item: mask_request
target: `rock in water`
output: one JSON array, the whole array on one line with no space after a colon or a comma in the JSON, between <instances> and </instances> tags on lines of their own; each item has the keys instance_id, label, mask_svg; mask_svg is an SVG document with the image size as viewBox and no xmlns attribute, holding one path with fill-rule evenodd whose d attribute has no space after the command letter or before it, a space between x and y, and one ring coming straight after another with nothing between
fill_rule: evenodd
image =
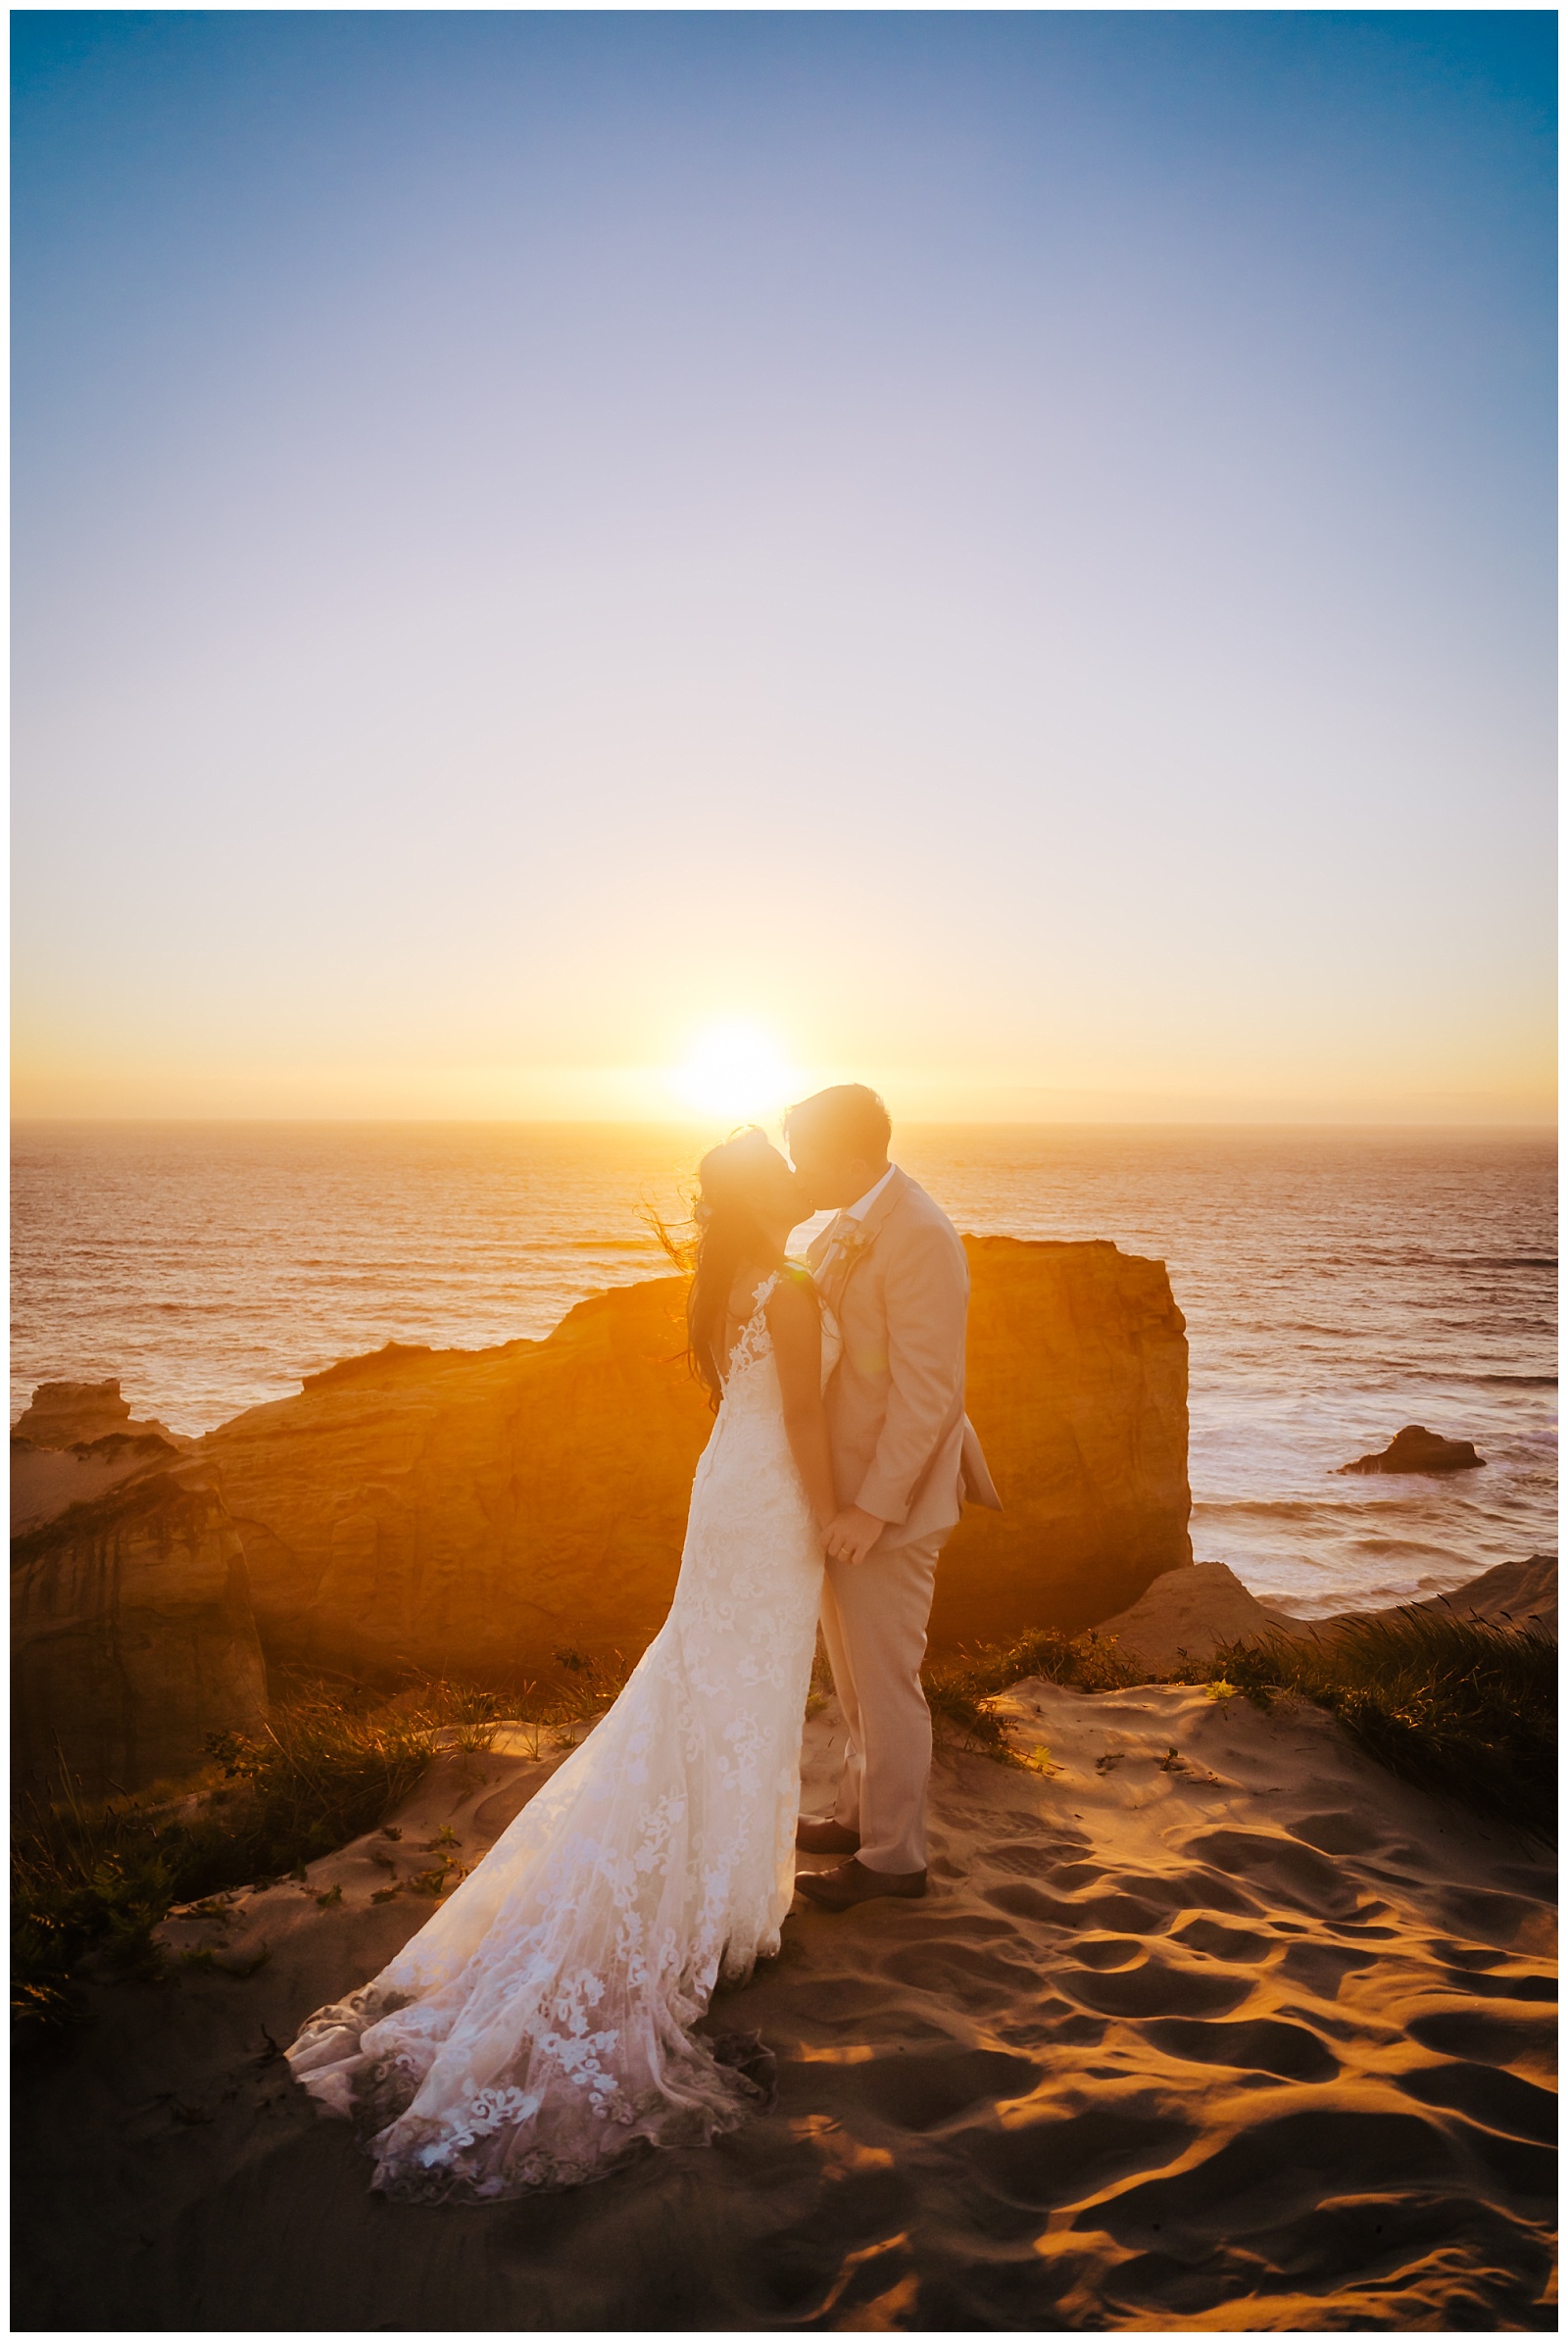
<instances>
[{"instance_id":1,"label":"rock in water","mask_svg":"<svg viewBox=\"0 0 1568 2342\"><path fill-rule=\"evenodd\" d=\"M13 1440L14 1499L26 1526L12 1547L14 1778L23 1789L48 1792L67 1775L89 1796L177 1779L201 1765L208 1732L257 1727L268 1713L265 1665L250 1605L242 1546L210 1466L184 1456L171 1442L139 1428L50 1449L33 1438ZM36 1401L24 1418L37 1434L80 1427Z\"/></svg>"},{"instance_id":2,"label":"rock in water","mask_svg":"<svg viewBox=\"0 0 1568 2342\"><path fill-rule=\"evenodd\" d=\"M1338 1469L1340 1475L1413 1474L1443 1474L1482 1467L1485 1463L1471 1442L1445 1439L1419 1426L1408 1426L1400 1430L1384 1451L1363 1456Z\"/></svg>"},{"instance_id":3,"label":"rock in water","mask_svg":"<svg viewBox=\"0 0 1568 2342\"><path fill-rule=\"evenodd\" d=\"M550 1338L474 1352L389 1348L313 1377L298 1396L249 1410L204 1440L243 1540L258 1623L269 1654L364 1671L432 1670L502 1682L553 1672L562 1646L637 1655L662 1622L675 1583L693 1471L712 1421L686 1368L682 1281L664 1278L609 1292L577 1305ZM1047 1244L967 1239L972 1277L969 1407L1008 1509L1003 1516L968 1511L942 1560L932 1634L935 1648L1053 1624L1073 1632L1129 1605L1160 1572L1190 1564L1186 1333L1162 1264L1122 1255L1111 1244Z\"/></svg>"}]
</instances>

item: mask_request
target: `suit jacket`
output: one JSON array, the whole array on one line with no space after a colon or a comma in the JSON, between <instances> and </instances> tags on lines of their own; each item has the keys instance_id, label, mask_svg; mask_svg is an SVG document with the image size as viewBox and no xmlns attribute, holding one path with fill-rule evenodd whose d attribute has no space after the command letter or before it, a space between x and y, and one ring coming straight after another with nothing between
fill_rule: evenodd
<instances>
[{"instance_id":1,"label":"suit jacket","mask_svg":"<svg viewBox=\"0 0 1568 2342\"><path fill-rule=\"evenodd\" d=\"M848 1222L848 1248L831 1257L830 1231L814 1241L808 1257L814 1273L825 1261L823 1298L839 1322L844 1346L825 1398L837 1494L841 1505L856 1504L889 1524L873 1550L879 1554L924 1538L956 1524L964 1499L1003 1509L975 1435L964 1413L964 1356L969 1279L961 1243L950 1219L918 1184L898 1168L861 1222Z\"/></svg>"}]
</instances>

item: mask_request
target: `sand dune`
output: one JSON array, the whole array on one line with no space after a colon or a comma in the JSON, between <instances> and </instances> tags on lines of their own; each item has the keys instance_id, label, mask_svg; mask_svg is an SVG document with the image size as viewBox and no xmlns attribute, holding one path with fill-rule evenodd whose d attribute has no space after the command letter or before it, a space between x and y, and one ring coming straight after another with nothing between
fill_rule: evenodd
<instances>
[{"instance_id":1,"label":"sand dune","mask_svg":"<svg viewBox=\"0 0 1568 2342\"><path fill-rule=\"evenodd\" d=\"M1221 1643L1260 1637L1292 1622L1259 1603L1226 1564L1202 1563L1162 1575L1127 1609L1103 1622L1095 1632L1103 1639L1114 1639L1119 1655L1152 1676L1179 1673L1187 1658L1206 1662Z\"/></svg>"},{"instance_id":2,"label":"sand dune","mask_svg":"<svg viewBox=\"0 0 1568 2342\"><path fill-rule=\"evenodd\" d=\"M1536 1556L1494 1566L1448 1594L1368 1612L1345 1612L1308 1622L1260 1603L1225 1564L1200 1564L1156 1578L1136 1602L1096 1629L1101 1637L1115 1639L1120 1654L1152 1676L1180 1673L1188 1658L1206 1662L1222 1643L1263 1637L1282 1629L1293 1634L1324 1634L1352 1621L1368 1618L1396 1619L1408 1610L1471 1617L1513 1628L1541 1630L1555 1637L1558 1630L1557 1557Z\"/></svg>"},{"instance_id":3,"label":"sand dune","mask_svg":"<svg viewBox=\"0 0 1568 2342\"><path fill-rule=\"evenodd\" d=\"M1346 1613L1321 1623L1331 1626L1355 1616L1394 1617L1401 1606L1423 1611L1448 1610L1462 1618L1474 1617L1523 1630L1538 1629L1555 1637L1558 1631L1558 1563L1556 1555L1537 1555L1496 1565L1447 1594L1374 1613Z\"/></svg>"},{"instance_id":4,"label":"sand dune","mask_svg":"<svg viewBox=\"0 0 1568 2342\"><path fill-rule=\"evenodd\" d=\"M798 1908L780 1959L711 2012L714 2030L758 2029L777 2062L777 2106L712 2149L668 2153L576 2195L481 2208L391 2206L372 2196L351 2135L303 2097L271 2051L310 2010L380 1966L429 1906L402 1880L478 1855L546 1774L515 1736L491 1755L442 1758L389 1838L374 1835L315 1866L308 1881L239 1899L223 1927L199 1914L171 1926L242 1973L265 1936L270 1957L251 1975L186 1967L178 1987L95 1987L97 2024L22 2074L18 2324L161 2328L1319 2329L1551 2327L1552 1878L1540 1852L1407 1790L1354 1753L1330 1719L1164 1684L1095 1699L1031 1681L1005 1703L1036 1771L945 1751L935 1777L933 1894L838 1918ZM838 1725L831 1704L807 1727L806 1804L825 1800Z\"/></svg>"}]
</instances>

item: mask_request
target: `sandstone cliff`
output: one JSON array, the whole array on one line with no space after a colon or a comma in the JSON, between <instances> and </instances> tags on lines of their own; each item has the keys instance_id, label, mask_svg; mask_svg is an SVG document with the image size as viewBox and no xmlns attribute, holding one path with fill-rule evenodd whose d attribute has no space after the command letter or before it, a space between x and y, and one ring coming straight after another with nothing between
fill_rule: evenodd
<instances>
[{"instance_id":1,"label":"sandstone cliff","mask_svg":"<svg viewBox=\"0 0 1568 2342\"><path fill-rule=\"evenodd\" d=\"M1130 1605L1158 1575L1192 1563L1188 1471L1188 1353L1185 1329L1163 1263L1122 1253L1110 1243L1035 1243L993 1237L964 1239L972 1277L967 1369L968 1406L1007 1509L1001 1516L969 1508L942 1557L931 1630L933 1648L1006 1636L1042 1624L1076 1633Z\"/></svg>"},{"instance_id":2,"label":"sandstone cliff","mask_svg":"<svg viewBox=\"0 0 1568 2342\"><path fill-rule=\"evenodd\" d=\"M90 1795L178 1777L201 1765L207 1732L257 1726L267 1713L265 1665L250 1606L242 1547L210 1466L192 1460L145 1426L50 1448L37 1436L12 1439L13 1502L23 1530L12 1546L14 1776L19 1788L40 1791L57 1786L65 1771ZM71 1410L62 1397L73 1386L53 1386L51 1404L23 1417L33 1433L65 1438L96 1423L103 1409Z\"/></svg>"},{"instance_id":3,"label":"sandstone cliff","mask_svg":"<svg viewBox=\"0 0 1568 2342\"><path fill-rule=\"evenodd\" d=\"M310 1379L299 1396L247 1411L204 1440L243 1541L258 1625L270 1654L361 1671L431 1670L505 1682L554 1674L561 1648L638 1653L662 1623L674 1586L691 1477L712 1420L685 1369L681 1281L671 1278L615 1290L579 1304L549 1339L470 1353L393 1346ZM1008 1509L1004 1517L969 1512L945 1555L932 1630L936 1647L1052 1623L1074 1631L1127 1606L1160 1572L1189 1563L1185 1333L1162 1264L1122 1256L1111 1244L1030 1244L995 1237L967 1242L973 1276L969 1405Z\"/></svg>"}]
</instances>

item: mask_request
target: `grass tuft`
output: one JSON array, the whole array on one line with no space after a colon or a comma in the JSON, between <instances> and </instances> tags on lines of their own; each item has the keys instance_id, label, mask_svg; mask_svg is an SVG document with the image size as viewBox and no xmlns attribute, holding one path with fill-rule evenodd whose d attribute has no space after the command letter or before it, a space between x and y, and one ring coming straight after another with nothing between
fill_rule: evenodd
<instances>
[{"instance_id":1,"label":"grass tuft","mask_svg":"<svg viewBox=\"0 0 1568 2342\"><path fill-rule=\"evenodd\" d=\"M172 1803L131 1796L89 1802L71 1788L51 1805L33 1804L15 1818L13 1836L13 2015L23 2025L57 2026L82 2012L77 1979L83 1969L150 1979L172 1973L152 1934L172 1905L305 1873L305 1865L369 1830L416 1786L437 1747L486 1748L505 1706L500 1696L438 1681L378 1709L357 1713L355 1700L323 1685L296 1687L260 1733L212 1735L208 1744L213 1763L206 1786Z\"/></svg>"},{"instance_id":2,"label":"grass tuft","mask_svg":"<svg viewBox=\"0 0 1568 2342\"><path fill-rule=\"evenodd\" d=\"M1208 1665L1211 1675L1265 1706L1280 1692L1293 1692L1333 1713L1364 1750L1401 1780L1461 1803L1487 1818L1515 1823L1548 1841L1555 1836L1557 1747L1556 1695L1558 1644L1542 1633L1509 1629L1446 1611L1410 1608L1387 1618L1356 1620L1315 1636L1277 1632L1259 1640L1222 1647Z\"/></svg>"},{"instance_id":3,"label":"grass tuft","mask_svg":"<svg viewBox=\"0 0 1568 2342\"><path fill-rule=\"evenodd\" d=\"M963 1648L952 1662L928 1663L921 1673L927 1702L944 1737L962 1747L1005 1763L1019 1762L1007 1739L1005 1724L988 1703L1013 1684L1033 1675L1093 1693L1119 1689L1137 1680L1137 1671L1119 1656L1114 1637L1101 1638L1092 1634L1072 1638L1055 1630L1039 1630L1008 1643Z\"/></svg>"}]
</instances>

